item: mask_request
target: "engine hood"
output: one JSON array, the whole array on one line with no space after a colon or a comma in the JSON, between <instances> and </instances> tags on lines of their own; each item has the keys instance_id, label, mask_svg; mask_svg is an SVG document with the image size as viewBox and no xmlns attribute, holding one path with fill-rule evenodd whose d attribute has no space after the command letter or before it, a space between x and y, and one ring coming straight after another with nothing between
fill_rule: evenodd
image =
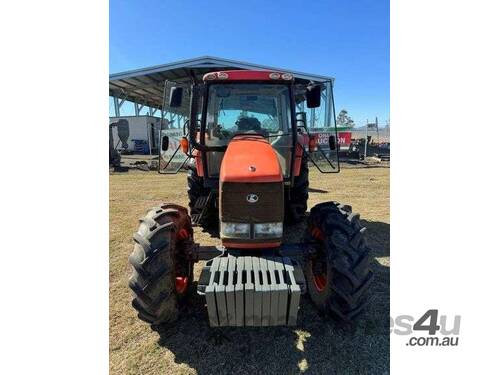
<instances>
[{"instance_id":1,"label":"engine hood","mask_svg":"<svg viewBox=\"0 0 500 375\"><path fill-rule=\"evenodd\" d=\"M220 182L255 182L259 183L274 182L279 182L283 181L283 174L277 157L274 150L265 137L257 135L242 135L234 137L228 145L221 164L220 177Z\"/></svg>"}]
</instances>

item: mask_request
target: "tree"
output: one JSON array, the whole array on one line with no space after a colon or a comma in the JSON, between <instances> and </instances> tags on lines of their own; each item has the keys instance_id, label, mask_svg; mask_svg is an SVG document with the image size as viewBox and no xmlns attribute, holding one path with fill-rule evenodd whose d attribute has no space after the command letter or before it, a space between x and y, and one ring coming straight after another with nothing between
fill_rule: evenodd
<instances>
[{"instance_id":1,"label":"tree","mask_svg":"<svg viewBox=\"0 0 500 375\"><path fill-rule=\"evenodd\" d=\"M348 114L347 110L343 109L339 112L339 113L336 120L337 124L337 126L341 127L345 127L350 128L354 127L355 125L354 121L348 116Z\"/></svg>"}]
</instances>

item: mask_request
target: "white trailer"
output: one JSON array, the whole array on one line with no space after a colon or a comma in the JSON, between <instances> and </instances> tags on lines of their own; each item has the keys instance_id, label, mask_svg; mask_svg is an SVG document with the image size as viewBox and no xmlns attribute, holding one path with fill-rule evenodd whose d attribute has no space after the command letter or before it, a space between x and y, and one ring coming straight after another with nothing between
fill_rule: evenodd
<instances>
[{"instance_id":1,"label":"white trailer","mask_svg":"<svg viewBox=\"0 0 500 375\"><path fill-rule=\"evenodd\" d=\"M161 119L157 117L147 116L122 116L118 117L109 117L109 124L116 122L121 119L127 120L129 124L129 136L125 146L120 141L116 127L112 129L113 134L114 146L117 150L123 154L137 154L158 155L158 149L160 146L160 140L159 136L160 130L160 123ZM136 149L134 140L143 141L147 146L147 148L143 148L143 151Z\"/></svg>"}]
</instances>

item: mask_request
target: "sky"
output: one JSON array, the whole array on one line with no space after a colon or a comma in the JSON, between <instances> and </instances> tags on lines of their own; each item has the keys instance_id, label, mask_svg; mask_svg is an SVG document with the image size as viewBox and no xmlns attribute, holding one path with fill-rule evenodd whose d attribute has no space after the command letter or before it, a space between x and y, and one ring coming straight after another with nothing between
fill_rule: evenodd
<instances>
[{"instance_id":1,"label":"sky","mask_svg":"<svg viewBox=\"0 0 500 375\"><path fill-rule=\"evenodd\" d=\"M382 127L389 118L389 0L272 1L246 0L241 2L225 0L198 1L192 0L134 1L110 0L110 40L109 63L110 73L114 73L208 55L315 74L335 77L334 92L336 111L346 109L358 127L364 125L368 119L372 123L377 116Z\"/></svg>"}]
</instances>

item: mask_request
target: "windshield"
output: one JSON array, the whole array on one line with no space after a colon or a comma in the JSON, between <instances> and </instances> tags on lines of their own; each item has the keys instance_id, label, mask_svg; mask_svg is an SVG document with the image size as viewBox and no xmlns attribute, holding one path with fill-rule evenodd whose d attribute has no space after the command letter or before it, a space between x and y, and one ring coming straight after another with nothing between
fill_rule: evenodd
<instances>
[{"instance_id":1,"label":"windshield","mask_svg":"<svg viewBox=\"0 0 500 375\"><path fill-rule=\"evenodd\" d=\"M291 112L289 90L288 85L255 83L240 84L213 84L209 86L208 95L205 143L208 146L219 146L226 145L236 134L260 134L267 137L276 152L285 176L288 177L292 143L291 128ZM222 154L211 153L212 162L209 163L210 174L218 172L218 168Z\"/></svg>"}]
</instances>

